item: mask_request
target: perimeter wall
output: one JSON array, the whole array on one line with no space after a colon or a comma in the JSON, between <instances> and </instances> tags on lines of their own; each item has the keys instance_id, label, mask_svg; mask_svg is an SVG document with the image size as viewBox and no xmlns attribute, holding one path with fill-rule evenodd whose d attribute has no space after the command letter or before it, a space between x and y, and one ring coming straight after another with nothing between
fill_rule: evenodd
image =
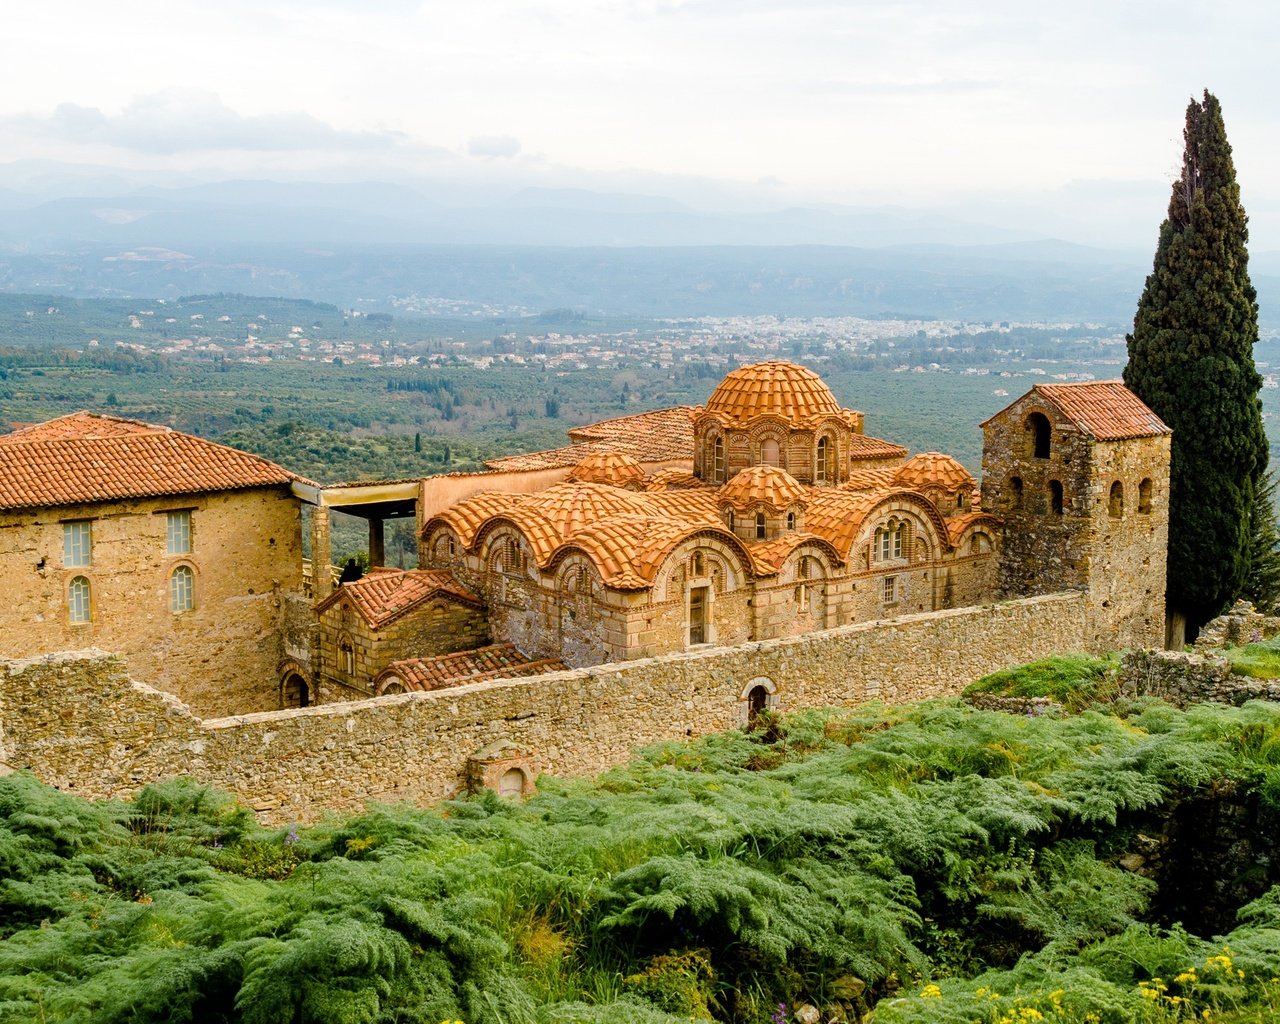
<instances>
[{"instance_id":1,"label":"perimeter wall","mask_svg":"<svg viewBox=\"0 0 1280 1024\"><path fill-rule=\"evenodd\" d=\"M1085 594L1066 593L848 626L820 633L442 690L201 721L178 698L127 678L121 658L92 650L0 663L0 764L26 770L61 789L96 798L129 796L147 782L185 774L234 792L268 823L313 820L326 810L359 807L365 800L430 802L456 795L478 763L517 768L530 779L543 772L561 776L586 776L627 761L638 746L734 728L746 720L748 692L763 685L770 705L783 711L882 700L891 703L952 694L984 674L1056 653L1084 649L1090 634Z\"/></svg>"}]
</instances>

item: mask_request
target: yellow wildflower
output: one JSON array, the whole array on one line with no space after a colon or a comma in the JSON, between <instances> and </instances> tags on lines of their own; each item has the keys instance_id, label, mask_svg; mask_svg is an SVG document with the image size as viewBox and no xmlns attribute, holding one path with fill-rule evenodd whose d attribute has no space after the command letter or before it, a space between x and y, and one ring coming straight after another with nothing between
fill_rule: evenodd
<instances>
[{"instance_id":1,"label":"yellow wildflower","mask_svg":"<svg viewBox=\"0 0 1280 1024\"><path fill-rule=\"evenodd\" d=\"M920 998L925 999L934 999L941 998L942 994L940 987L935 984L928 984L920 991Z\"/></svg>"}]
</instances>

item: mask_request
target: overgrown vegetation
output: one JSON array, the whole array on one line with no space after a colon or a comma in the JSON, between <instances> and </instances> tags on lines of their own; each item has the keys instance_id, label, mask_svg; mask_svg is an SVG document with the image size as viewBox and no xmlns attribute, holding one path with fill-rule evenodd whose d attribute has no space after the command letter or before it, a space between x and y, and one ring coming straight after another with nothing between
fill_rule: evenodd
<instances>
[{"instance_id":1,"label":"overgrown vegetation","mask_svg":"<svg viewBox=\"0 0 1280 1024\"><path fill-rule=\"evenodd\" d=\"M92 804L16 775L0 780L0 1021L409 1022L647 1024L673 1020L788 1021L807 1002L829 1019L921 1024L1042 1020L1092 1022L1270 1019L1280 993L1280 891L1271 855L1280 816L1280 707L1261 704L1176 711L1152 701L1058 718L1028 719L937 703L772 718L762 729L661 746L592 783L543 780L540 795L520 805L489 796L429 810L387 806L306 829L263 830L232 800L186 780L147 788L133 804ZM1061 694L1074 678L1087 689L1104 671L1081 658L1022 674L1017 688Z\"/></svg>"},{"instance_id":2,"label":"overgrown vegetation","mask_svg":"<svg viewBox=\"0 0 1280 1024\"><path fill-rule=\"evenodd\" d=\"M1118 655L1098 659L1081 653L1052 657L1022 666L994 673L980 679L967 688L966 693L985 693L1014 697L1048 697L1074 712L1082 710L1092 704L1112 700L1117 694L1116 674Z\"/></svg>"}]
</instances>

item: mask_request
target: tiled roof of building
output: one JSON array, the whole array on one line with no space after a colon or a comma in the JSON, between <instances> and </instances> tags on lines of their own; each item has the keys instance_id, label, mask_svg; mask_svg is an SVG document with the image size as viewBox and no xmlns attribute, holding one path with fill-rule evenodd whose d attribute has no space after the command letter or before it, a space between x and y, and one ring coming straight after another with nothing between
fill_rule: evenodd
<instances>
[{"instance_id":1,"label":"tiled roof of building","mask_svg":"<svg viewBox=\"0 0 1280 1024\"><path fill-rule=\"evenodd\" d=\"M613 515L636 514L642 515L651 513L652 507L647 496L604 484L590 483L562 483L527 497L523 506L535 509L546 517L557 530L561 538L568 538L585 526Z\"/></svg>"},{"instance_id":2,"label":"tiled roof of building","mask_svg":"<svg viewBox=\"0 0 1280 1024\"><path fill-rule=\"evenodd\" d=\"M893 473L893 482L898 486L924 490L929 487L939 487L949 491L963 488L970 491L976 481L964 466L951 456L936 452L923 452L911 458Z\"/></svg>"},{"instance_id":3,"label":"tiled roof of building","mask_svg":"<svg viewBox=\"0 0 1280 1024\"><path fill-rule=\"evenodd\" d=\"M470 547L479 531L495 516L505 514L517 507L526 495L501 492L480 492L443 509L432 516L424 526L424 533L436 523L441 522L449 526L457 536L463 547Z\"/></svg>"},{"instance_id":4,"label":"tiled roof of building","mask_svg":"<svg viewBox=\"0 0 1280 1024\"><path fill-rule=\"evenodd\" d=\"M817 535L828 541L844 559L848 559L852 545L868 512L888 495L891 491L857 492L823 489L814 492L805 514L805 526L807 531Z\"/></svg>"},{"instance_id":5,"label":"tiled roof of building","mask_svg":"<svg viewBox=\"0 0 1280 1024\"><path fill-rule=\"evenodd\" d=\"M644 496L656 514L681 519L692 522L705 522L717 525L721 520L716 489L704 487L691 489L656 492L646 492Z\"/></svg>"},{"instance_id":6,"label":"tiled roof of building","mask_svg":"<svg viewBox=\"0 0 1280 1024\"><path fill-rule=\"evenodd\" d=\"M646 478L644 486L647 492L658 492L672 490L700 488L705 486L704 482L697 477L690 470L671 467L655 471Z\"/></svg>"},{"instance_id":7,"label":"tiled roof of building","mask_svg":"<svg viewBox=\"0 0 1280 1024\"><path fill-rule=\"evenodd\" d=\"M1119 380L1035 385L1033 390L1056 406L1076 426L1098 440L1117 440L1171 434L1171 430L1156 414Z\"/></svg>"},{"instance_id":8,"label":"tiled roof of building","mask_svg":"<svg viewBox=\"0 0 1280 1024\"><path fill-rule=\"evenodd\" d=\"M475 606L482 606L481 599L464 586L448 570L412 570L374 569L360 580L340 585L334 592L316 604L315 611L322 612L340 601L347 601L373 630L381 629L429 599L438 595Z\"/></svg>"},{"instance_id":9,"label":"tiled roof of building","mask_svg":"<svg viewBox=\"0 0 1280 1024\"><path fill-rule=\"evenodd\" d=\"M900 458L906 456L908 448L893 442L863 434L855 433L850 440L849 455L851 460Z\"/></svg>"},{"instance_id":10,"label":"tiled roof of building","mask_svg":"<svg viewBox=\"0 0 1280 1024\"><path fill-rule=\"evenodd\" d=\"M567 478L570 482L578 482L607 484L618 487L639 486L645 480L645 473L639 462L625 453L614 451L599 451L586 456L571 472Z\"/></svg>"},{"instance_id":11,"label":"tiled roof of building","mask_svg":"<svg viewBox=\"0 0 1280 1024\"><path fill-rule=\"evenodd\" d=\"M805 545L821 546L838 564L846 560L841 553L835 550L828 540L810 532L784 534L774 540L750 544L749 549L758 575L767 576L777 573L794 550Z\"/></svg>"},{"instance_id":12,"label":"tiled roof of building","mask_svg":"<svg viewBox=\"0 0 1280 1024\"><path fill-rule=\"evenodd\" d=\"M784 470L776 466L757 465L738 472L718 490L717 500L720 505L727 504L738 510L744 510L758 504L763 504L776 511L806 499L806 488Z\"/></svg>"},{"instance_id":13,"label":"tiled roof of building","mask_svg":"<svg viewBox=\"0 0 1280 1024\"><path fill-rule=\"evenodd\" d=\"M730 372L715 389L699 413L713 414L728 424L742 425L760 416L775 416L797 425L830 416L841 416L843 411L831 390L817 374L805 367L785 361L769 361L741 367Z\"/></svg>"},{"instance_id":14,"label":"tiled roof of building","mask_svg":"<svg viewBox=\"0 0 1280 1024\"><path fill-rule=\"evenodd\" d=\"M693 435L689 407L679 406L612 419L572 429L567 432L575 444L561 448L487 460L485 466L498 471L526 471L577 466L588 456L606 452L620 452L642 463L689 461L693 456Z\"/></svg>"},{"instance_id":15,"label":"tiled roof of building","mask_svg":"<svg viewBox=\"0 0 1280 1024\"><path fill-rule=\"evenodd\" d=\"M949 539L953 547L957 546L964 534L976 524L987 524L994 530L999 528L1002 520L988 512L979 510L950 516L946 519L949 535Z\"/></svg>"},{"instance_id":16,"label":"tiled roof of building","mask_svg":"<svg viewBox=\"0 0 1280 1024\"><path fill-rule=\"evenodd\" d=\"M0 437L0 509L62 506L132 498L194 494L288 484L302 478L261 457L157 425L80 411Z\"/></svg>"},{"instance_id":17,"label":"tiled roof of building","mask_svg":"<svg viewBox=\"0 0 1280 1024\"><path fill-rule=\"evenodd\" d=\"M677 543L697 533L710 532L733 546L742 547L741 542L723 526L686 522L671 518L628 515L614 517L589 526L575 535L567 546L581 549L591 558L606 586L623 590L641 590L651 585L666 556ZM743 562L751 563L748 556Z\"/></svg>"},{"instance_id":18,"label":"tiled roof of building","mask_svg":"<svg viewBox=\"0 0 1280 1024\"><path fill-rule=\"evenodd\" d=\"M846 482L840 485L840 490L848 492L856 492L882 490L894 486L894 476L897 470L892 468L877 468L853 471Z\"/></svg>"},{"instance_id":19,"label":"tiled roof of building","mask_svg":"<svg viewBox=\"0 0 1280 1024\"><path fill-rule=\"evenodd\" d=\"M380 695L393 679L398 680L406 692L420 692L494 679L533 675L566 670L567 666L559 659L530 660L511 643L502 643L465 651L431 657L404 659L393 662L375 680L375 689Z\"/></svg>"}]
</instances>

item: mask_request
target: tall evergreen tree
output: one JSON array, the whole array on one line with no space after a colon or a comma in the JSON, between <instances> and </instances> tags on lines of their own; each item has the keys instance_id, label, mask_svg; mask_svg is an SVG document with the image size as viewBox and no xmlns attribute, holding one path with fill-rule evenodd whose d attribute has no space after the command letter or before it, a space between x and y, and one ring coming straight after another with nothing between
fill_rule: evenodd
<instances>
[{"instance_id":1,"label":"tall evergreen tree","mask_svg":"<svg viewBox=\"0 0 1280 1024\"><path fill-rule=\"evenodd\" d=\"M1192 101L1187 108L1181 176L1173 187L1167 218L1162 224L1153 267L1137 309L1124 380L1173 430L1167 599L1171 641L1180 643L1183 624L1189 637L1241 593L1250 570L1252 509L1266 469L1268 449L1263 429L1259 395L1262 383L1251 354L1258 335L1256 294L1247 272L1247 225L1218 100L1206 90L1202 102Z\"/></svg>"}]
</instances>

